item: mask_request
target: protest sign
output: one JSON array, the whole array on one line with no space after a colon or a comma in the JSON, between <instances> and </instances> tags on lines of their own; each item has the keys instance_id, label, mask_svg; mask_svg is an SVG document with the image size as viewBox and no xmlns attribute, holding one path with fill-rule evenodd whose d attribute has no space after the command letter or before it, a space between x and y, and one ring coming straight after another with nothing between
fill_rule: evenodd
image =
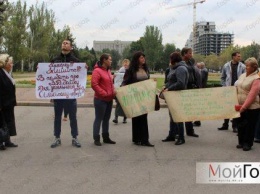
<instances>
[{"instance_id":1,"label":"protest sign","mask_svg":"<svg viewBox=\"0 0 260 194\"><path fill-rule=\"evenodd\" d=\"M116 88L120 87L123 81L123 78L125 73L115 73L114 76L115 74L114 83L114 87Z\"/></svg>"},{"instance_id":2,"label":"protest sign","mask_svg":"<svg viewBox=\"0 0 260 194\"><path fill-rule=\"evenodd\" d=\"M86 72L85 63L39 63L38 68L36 74L36 97L42 99L71 99L83 97L85 92L86 84Z\"/></svg>"},{"instance_id":3,"label":"protest sign","mask_svg":"<svg viewBox=\"0 0 260 194\"><path fill-rule=\"evenodd\" d=\"M128 118L130 118L138 116L154 111L155 109L156 82L154 80L150 79L150 80L143 81L128 85L121 87L120 87L115 91L117 91L117 95L116 96L125 114Z\"/></svg>"},{"instance_id":4,"label":"protest sign","mask_svg":"<svg viewBox=\"0 0 260 194\"><path fill-rule=\"evenodd\" d=\"M164 92L164 96L172 117L175 122L184 122L200 120L209 120L229 118L235 118L240 116L239 112L236 112L234 107L238 102L236 88L233 86L229 87L210 88L202 89L197 89L177 91L172 91Z\"/></svg>"}]
</instances>

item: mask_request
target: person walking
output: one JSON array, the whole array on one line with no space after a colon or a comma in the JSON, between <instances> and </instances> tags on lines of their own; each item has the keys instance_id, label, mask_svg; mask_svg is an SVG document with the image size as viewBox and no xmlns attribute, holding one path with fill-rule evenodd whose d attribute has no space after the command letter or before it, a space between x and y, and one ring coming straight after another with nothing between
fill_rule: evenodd
<instances>
[{"instance_id":1,"label":"person walking","mask_svg":"<svg viewBox=\"0 0 260 194\"><path fill-rule=\"evenodd\" d=\"M4 142L0 142L0 150L5 150L7 146L8 147L18 147L18 145L12 142L11 141L10 136L16 136L17 134L16 130L15 117L14 107L17 105L16 99L16 95L15 91L16 89L15 84L15 80L12 78L11 73L13 65L13 59L10 55L6 54L0 54L0 125L1 129L6 123L6 125L9 130L9 135L8 139Z\"/></svg>"},{"instance_id":2,"label":"person walking","mask_svg":"<svg viewBox=\"0 0 260 194\"><path fill-rule=\"evenodd\" d=\"M127 69L124 78L122 85L127 85L146 80L150 78L148 67L146 63L144 52L138 51L136 52L135 52L130 63L129 69ZM132 141L133 141L135 145L139 145L151 147L155 146L149 142L149 135L148 124L147 115L149 114L144 114L139 116L132 118Z\"/></svg>"},{"instance_id":3,"label":"person walking","mask_svg":"<svg viewBox=\"0 0 260 194\"><path fill-rule=\"evenodd\" d=\"M71 131L72 139L72 145L75 147L79 148L82 146L77 138L78 134L77 115L77 100L75 99L55 99L53 100L54 106L54 133L55 139L53 143L51 144L51 148L56 148L56 147L61 145L61 141L60 137L61 133L61 127L62 113L64 109L66 109L69 115ZM50 62L55 63L62 62L71 63L79 62L79 59L72 55L71 50L72 52L72 44L71 40L66 39L62 42L61 49L61 53Z\"/></svg>"},{"instance_id":4,"label":"person walking","mask_svg":"<svg viewBox=\"0 0 260 194\"><path fill-rule=\"evenodd\" d=\"M92 72L91 86L92 88L95 92L94 96L95 118L93 125L93 133L94 143L97 147L102 145L100 141L100 132L101 122L102 124L102 134L103 142L109 144L116 144L116 142L111 140L110 138L109 131L109 122L111 115L113 100L116 94L113 83L113 75L112 75L110 70L112 62L112 57L108 54L102 54L100 58L100 59L94 67L93 74Z\"/></svg>"},{"instance_id":5,"label":"person walking","mask_svg":"<svg viewBox=\"0 0 260 194\"><path fill-rule=\"evenodd\" d=\"M231 54L232 60L228 62L223 66L222 70L221 79L221 83L223 87L228 86L234 86L234 84L240 76L241 75L244 73L245 73L245 66L241 61L240 63L241 57L241 53L236 51ZM224 119L224 122L221 127L218 128L218 130L228 130L229 126L229 119L227 118L228 119ZM233 132L237 132L237 127L234 119L232 123Z\"/></svg>"}]
</instances>

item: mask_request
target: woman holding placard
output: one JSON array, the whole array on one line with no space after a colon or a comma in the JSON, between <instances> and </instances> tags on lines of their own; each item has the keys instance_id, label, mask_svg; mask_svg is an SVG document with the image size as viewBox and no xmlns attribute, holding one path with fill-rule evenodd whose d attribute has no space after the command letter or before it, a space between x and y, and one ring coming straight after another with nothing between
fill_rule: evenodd
<instances>
[{"instance_id":1,"label":"woman holding placard","mask_svg":"<svg viewBox=\"0 0 260 194\"><path fill-rule=\"evenodd\" d=\"M162 91L162 93L168 91L177 91L187 89L188 80L188 76L189 76L186 63L182 60L181 54L178 52L173 52L170 56L170 61L171 65L170 66L170 70L167 76L167 81L165 87ZM179 136L177 141L174 145L180 145L185 143L184 134L184 126L183 122L177 122L179 123L174 122L173 118L172 117L170 113L170 128L171 128L170 132L173 138L174 141L178 129L178 134Z\"/></svg>"},{"instance_id":2,"label":"woman holding placard","mask_svg":"<svg viewBox=\"0 0 260 194\"><path fill-rule=\"evenodd\" d=\"M129 69L127 69L124 78L122 85L127 85L146 80L150 78L147 65L146 62L144 53L140 51L139 51L134 54L132 59L130 63ZM148 127L147 114L144 114L139 116L132 118L132 140L136 145L140 145L145 146L152 147L155 145L152 145L149 141L149 134Z\"/></svg>"},{"instance_id":3,"label":"woman holding placard","mask_svg":"<svg viewBox=\"0 0 260 194\"><path fill-rule=\"evenodd\" d=\"M254 58L249 58L245 61L246 69L246 73L243 73L235 83L237 90L238 100L239 104L235 106L236 111L239 111L241 115L237 120L238 128L238 143L237 147L238 149L242 148L244 152L245 151L249 151L253 145L254 135L256 125L260 111L260 102L259 98L260 84L260 78L258 74L258 61Z\"/></svg>"}]
</instances>

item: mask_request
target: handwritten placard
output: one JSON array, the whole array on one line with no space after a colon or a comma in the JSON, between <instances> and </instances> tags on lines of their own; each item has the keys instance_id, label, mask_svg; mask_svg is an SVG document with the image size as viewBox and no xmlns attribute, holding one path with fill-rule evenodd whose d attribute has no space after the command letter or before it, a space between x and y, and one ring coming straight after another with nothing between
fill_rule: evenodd
<instances>
[{"instance_id":1,"label":"handwritten placard","mask_svg":"<svg viewBox=\"0 0 260 194\"><path fill-rule=\"evenodd\" d=\"M114 87L116 88L120 87L123 81L124 73L115 73L114 83Z\"/></svg>"},{"instance_id":2,"label":"handwritten placard","mask_svg":"<svg viewBox=\"0 0 260 194\"><path fill-rule=\"evenodd\" d=\"M241 115L235 111L234 107L238 102L236 88L233 86L230 87L209 88L203 89L198 89L177 91L173 91L165 92L164 95L167 104L173 119L176 122L181 122L201 120L209 120L229 118L235 118Z\"/></svg>"},{"instance_id":3,"label":"handwritten placard","mask_svg":"<svg viewBox=\"0 0 260 194\"><path fill-rule=\"evenodd\" d=\"M154 111L155 107L155 99L156 83L154 80L150 79L150 80L143 81L132 84L126 86L120 87L115 91L117 91L117 95L116 96L126 116L126 117L130 118L138 116Z\"/></svg>"},{"instance_id":4,"label":"handwritten placard","mask_svg":"<svg viewBox=\"0 0 260 194\"><path fill-rule=\"evenodd\" d=\"M87 81L86 78L87 71L85 67L86 63L39 63L38 68L36 74L36 97L42 99L73 99L83 97L85 92L86 84Z\"/></svg>"}]
</instances>

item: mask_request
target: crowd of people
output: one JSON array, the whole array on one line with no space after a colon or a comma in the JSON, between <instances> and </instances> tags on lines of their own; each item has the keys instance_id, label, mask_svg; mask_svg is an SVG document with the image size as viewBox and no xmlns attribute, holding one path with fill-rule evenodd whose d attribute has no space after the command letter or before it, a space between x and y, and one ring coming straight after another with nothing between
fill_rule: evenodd
<instances>
[{"instance_id":1,"label":"crowd of people","mask_svg":"<svg viewBox=\"0 0 260 194\"><path fill-rule=\"evenodd\" d=\"M259 100L260 84L260 74L258 68L258 61L254 58L248 58L244 64L240 62L241 56L239 52L235 52L231 55L232 60L224 65L222 69L221 80L222 86L236 86L237 90L238 103L234 108L242 115L238 118L232 119L232 124L233 132L238 133L238 144L236 147L245 151L252 150L253 142L260 143L260 104ZM102 146L100 132L102 127L102 133L103 143L112 144L117 144L110 138L109 125L113 104L113 100L116 99L116 91L114 87L114 77L111 72L112 56L104 53L94 67L92 74L91 86L95 93L94 98L95 118L93 124L93 137L95 146ZM184 48L179 52L173 52L169 57L169 66L165 73L165 82L160 95L163 99L163 94L168 91L177 91L189 89L207 88L208 72L204 62L195 62L193 58L191 48ZM15 82L11 75L13 63L12 57L7 54L0 54L0 111L1 115L0 124L0 129L3 130L5 124L9 130L9 137L5 140L0 139L0 150L4 150L8 147L17 147L17 145L11 141L10 137L16 135L16 131L14 109L16 105ZM72 140L72 145L79 148L81 145L78 139L77 110L77 99L54 99L54 141L51 145L51 149L61 145L61 123L63 110L69 116ZM133 54L131 61L127 59L123 61L119 73L124 73L124 77L121 86L124 86L150 79L149 68L143 52L139 51ZM200 136L195 133L194 126L201 127L201 121L189 122L175 122L170 112L169 134L162 142L175 141L175 145L181 145L185 143L184 130L184 126L186 129L186 135L197 138ZM148 114L144 114L139 116L132 118L132 141L135 145L153 147L154 145L149 141ZM61 48L61 53L50 62L56 63L59 62L80 62L72 53L72 44L70 40L63 40ZM114 123L118 123L118 117L122 115L124 124L127 119L120 105L117 100ZM218 130L228 130L230 119L226 118L222 126Z\"/></svg>"}]
</instances>

